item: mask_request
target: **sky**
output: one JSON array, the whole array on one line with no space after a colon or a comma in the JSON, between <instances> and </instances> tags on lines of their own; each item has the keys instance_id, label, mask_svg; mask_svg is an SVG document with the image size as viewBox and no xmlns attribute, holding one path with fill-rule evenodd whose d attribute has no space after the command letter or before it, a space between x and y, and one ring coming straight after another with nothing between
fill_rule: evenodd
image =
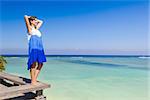
<instances>
[{"instance_id":1,"label":"sky","mask_svg":"<svg viewBox=\"0 0 150 100\"><path fill-rule=\"evenodd\" d=\"M24 19L24 15L32 15L36 16L41 20L43 20L43 24L40 30L42 34L43 43L45 52L48 55L62 54L63 55L96 55L147 55L148 53L148 8L149 4L148 0L121 0L123 1L115 0L104 0L106 1L98 0L91 1L83 0L76 0L78 1L73 0L69 1L65 0L55 0L57 1L49 0L21 0L23 1L15 0L0 0L0 54L28 54L28 50L27 31Z\"/></svg>"}]
</instances>

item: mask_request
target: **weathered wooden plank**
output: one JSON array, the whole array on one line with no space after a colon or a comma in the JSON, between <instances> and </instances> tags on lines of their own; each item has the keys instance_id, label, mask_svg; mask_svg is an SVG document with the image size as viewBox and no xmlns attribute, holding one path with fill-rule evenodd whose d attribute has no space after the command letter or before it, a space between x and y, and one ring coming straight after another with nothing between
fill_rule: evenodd
<instances>
[{"instance_id":1,"label":"weathered wooden plank","mask_svg":"<svg viewBox=\"0 0 150 100\"><path fill-rule=\"evenodd\" d=\"M3 91L1 90L7 90L8 87L2 84L0 84L0 89L2 93ZM25 95L20 93L16 95L12 95L10 94L9 98L16 96L19 97L17 96L21 96ZM8 97L0 97L0 100L7 98Z\"/></svg>"},{"instance_id":2,"label":"weathered wooden plank","mask_svg":"<svg viewBox=\"0 0 150 100\"><path fill-rule=\"evenodd\" d=\"M30 93L26 93L22 96L19 96L7 99L3 99L6 100L35 100L36 95L35 94L34 92L28 92Z\"/></svg>"},{"instance_id":3,"label":"weathered wooden plank","mask_svg":"<svg viewBox=\"0 0 150 100\"><path fill-rule=\"evenodd\" d=\"M10 74L4 72L0 72L0 91L3 91L1 92L0 93L0 100L3 99L8 99L16 97L21 97L19 96L25 97L25 94L31 92L29 93L33 93L33 91L37 92L33 94L38 97L34 99L41 100L46 100L46 97L43 96L43 89L49 88L51 86L48 84L46 84L38 81L36 85L31 85L30 83L30 79L25 78L23 77ZM13 83L9 88L9 85L6 85L7 82L2 80L7 80Z\"/></svg>"},{"instance_id":4,"label":"weathered wooden plank","mask_svg":"<svg viewBox=\"0 0 150 100\"><path fill-rule=\"evenodd\" d=\"M24 96L24 94L20 94L22 93L18 94L10 94L8 97L8 95L0 97L0 100L3 100L11 98L16 97Z\"/></svg>"},{"instance_id":5,"label":"weathered wooden plank","mask_svg":"<svg viewBox=\"0 0 150 100\"><path fill-rule=\"evenodd\" d=\"M13 82L17 84L25 85L27 82L28 81L31 79L23 78L23 77L10 74L4 72L0 72L0 77L1 79L5 79Z\"/></svg>"},{"instance_id":6,"label":"weathered wooden plank","mask_svg":"<svg viewBox=\"0 0 150 100\"><path fill-rule=\"evenodd\" d=\"M13 94L14 97L21 93L28 93L28 92L40 90L45 89L50 87L50 85L43 83L39 82L35 85L33 85L29 84L17 86L9 87L6 89L2 89L3 92L0 92L0 98L4 98L5 96L5 99L10 98L11 95L11 98Z\"/></svg>"},{"instance_id":7,"label":"weathered wooden plank","mask_svg":"<svg viewBox=\"0 0 150 100\"><path fill-rule=\"evenodd\" d=\"M0 100L36 100L35 99L36 96L34 92L30 92L28 93L24 93L26 94L15 96L17 95L13 96L12 94L12 97L7 99L5 98L7 97L3 98L0 98Z\"/></svg>"},{"instance_id":8,"label":"weathered wooden plank","mask_svg":"<svg viewBox=\"0 0 150 100\"><path fill-rule=\"evenodd\" d=\"M2 84L0 84L0 91L2 88L6 88L6 86Z\"/></svg>"}]
</instances>

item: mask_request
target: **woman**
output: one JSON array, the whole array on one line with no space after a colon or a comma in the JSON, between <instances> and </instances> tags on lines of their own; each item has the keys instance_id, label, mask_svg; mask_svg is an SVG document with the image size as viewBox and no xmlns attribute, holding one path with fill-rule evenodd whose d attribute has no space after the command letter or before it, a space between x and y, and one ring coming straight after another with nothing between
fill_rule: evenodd
<instances>
[{"instance_id":1,"label":"woman","mask_svg":"<svg viewBox=\"0 0 150 100\"><path fill-rule=\"evenodd\" d=\"M44 21L42 21L38 19L36 18L38 17L32 16L28 16L26 15L24 16L27 28L28 36L29 52L28 50L29 54L28 59L28 64L27 62L28 66L27 69L29 70L30 68L31 84L34 85L35 85L37 81L37 78L43 65L43 62L46 62L46 58L44 52L43 44L42 43L41 32L38 30L41 26L43 22ZM37 69L36 67L37 64Z\"/></svg>"}]
</instances>

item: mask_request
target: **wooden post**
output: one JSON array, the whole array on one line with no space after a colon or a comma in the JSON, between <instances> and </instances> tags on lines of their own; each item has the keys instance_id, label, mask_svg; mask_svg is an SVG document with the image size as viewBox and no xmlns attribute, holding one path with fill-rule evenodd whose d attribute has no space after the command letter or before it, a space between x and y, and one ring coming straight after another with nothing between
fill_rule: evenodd
<instances>
[{"instance_id":1,"label":"wooden post","mask_svg":"<svg viewBox=\"0 0 150 100\"><path fill-rule=\"evenodd\" d=\"M43 94L43 90L38 90L37 89L36 94L35 100L46 100L46 98Z\"/></svg>"},{"instance_id":2,"label":"wooden post","mask_svg":"<svg viewBox=\"0 0 150 100\"><path fill-rule=\"evenodd\" d=\"M40 96L43 95L43 90L37 90L36 92L36 96Z\"/></svg>"}]
</instances>

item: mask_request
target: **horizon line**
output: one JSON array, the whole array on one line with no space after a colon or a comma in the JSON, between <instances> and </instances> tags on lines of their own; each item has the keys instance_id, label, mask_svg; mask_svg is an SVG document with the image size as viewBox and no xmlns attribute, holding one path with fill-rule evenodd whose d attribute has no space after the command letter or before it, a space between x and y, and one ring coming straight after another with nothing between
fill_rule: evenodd
<instances>
[{"instance_id":1,"label":"horizon line","mask_svg":"<svg viewBox=\"0 0 150 100\"><path fill-rule=\"evenodd\" d=\"M93 54L79 54L81 55L77 54L49 54L45 56L48 57L108 57L112 56L119 57L150 57L150 55L142 55L130 54L131 55L124 54L126 55L120 54L104 54L106 55L102 54L101 55ZM0 56L9 57L26 57L29 55L25 54L4 54L0 55Z\"/></svg>"}]
</instances>

